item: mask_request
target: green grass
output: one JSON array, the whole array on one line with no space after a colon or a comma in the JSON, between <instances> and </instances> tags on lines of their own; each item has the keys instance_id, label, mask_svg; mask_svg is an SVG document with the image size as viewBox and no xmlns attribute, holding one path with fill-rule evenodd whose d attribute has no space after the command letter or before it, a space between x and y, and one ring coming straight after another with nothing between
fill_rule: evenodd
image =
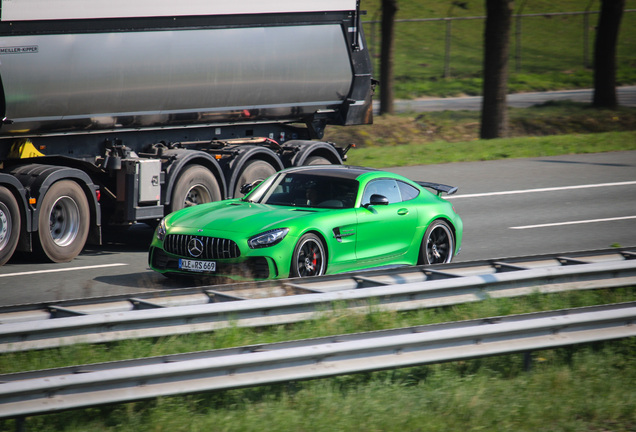
<instances>
[{"instance_id":1,"label":"green grass","mask_svg":"<svg viewBox=\"0 0 636 432\"><path fill-rule=\"evenodd\" d=\"M522 372L521 355L443 365L429 366L309 382L175 398L164 398L154 401L45 417L28 421L27 426L36 431L151 431L155 432L226 431L341 431L513 431L632 431L636 425L636 396L633 385L636 381L636 366L633 355L634 345L629 341L586 348L556 350L534 356L539 362L531 373Z\"/></svg>"},{"instance_id":2,"label":"green grass","mask_svg":"<svg viewBox=\"0 0 636 432\"><path fill-rule=\"evenodd\" d=\"M510 158L521 158L627 150L636 150L636 131L630 132L619 132L577 135L560 135L537 137L525 137L450 143L445 141L436 141L422 145L411 144L377 147L369 147L358 150L351 150L348 154L347 164L380 168L399 166L434 164L456 162L494 160Z\"/></svg>"},{"instance_id":3,"label":"green grass","mask_svg":"<svg viewBox=\"0 0 636 432\"><path fill-rule=\"evenodd\" d=\"M395 69L395 94L397 98L411 98L423 96L481 95L482 45L484 20L453 21L450 57L450 78L444 78L444 67L446 22L418 22L400 23L396 24ZM517 64L516 56L517 50L514 25L512 29L509 66L510 71L509 88L511 92L538 91L588 87L592 86L592 71L584 65L584 19L582 15L548 17L542 16L523 18L521 27L520 60ZM467 1L467 10L457 7L450 9L451 2L423 2L416 0L399 0L397 19L485 16L484 1ZM636 83L636 11L623 14L617 49L617 81L619 85ZM574 0L561 0L551 1L536 0L524 3L523 14L584 11L588 3ZM376 74L379 79L379 52L380 26L366 23L365 30L374 61ZM369 12L363 21L379 20L380 0L362 0L361 7ZM588 24L589 36L588 60L591 64L593 57L594 38L598 15L590 15ZM626 0L626 9L636 9L636 0ZM593 3L591 10L598 10L598 3ZM520 3L516 3L515 13L519 11Z\"/></svg>"},{"instance_id":4,"label":"green grass","mask_svg":"<svg viewBox=\"0 0 636 432\"><path fill-rule=\"evenodd\" d=\"M577 153L587 153L626 150L636 150L636 109L623 107L614 110L594 109L588 105L569 102L551 102L538 106L520 109L509 109L509 139L479 140L480 113L476 111L448 111L420 113L408 113L392 116L388 115L376 117L373 125L327 128L324 139L343 145L354 143L357 147L349 151L347 164L381 168L385 167L470 161L547 156Z\"/></svg>"},{"instance_id":5,"label":"green grass","mask_svg":"<svg viewBox=\"0 0 636 432\"><path fill-rule=\"evenodd\" d=\"M27 430L48 431L321 431L490 430L549 431L598 430L628 431L636 426L636 339L534 352L532 371L524 370L523 355L510 355L317 380L159 399L29 418L26 422ZM368 314L353 314L338 309L317 321L262 329L227 329L211 334L201 334L99 345L80 345L37 352L6 354L0 356L0 372L8 372L200 350L434 323L634 300L636 287L528 296L514 299L489 299L479 303L401 313L376 311L372 306ZM0 421L0 430L14 430L14 421Z\"/></svg>"}]
</instances>

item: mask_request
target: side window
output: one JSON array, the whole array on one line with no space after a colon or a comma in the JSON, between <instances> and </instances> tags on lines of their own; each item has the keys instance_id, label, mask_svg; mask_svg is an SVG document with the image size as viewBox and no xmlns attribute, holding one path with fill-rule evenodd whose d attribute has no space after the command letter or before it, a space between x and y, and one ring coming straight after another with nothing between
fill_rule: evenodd
<instances>
[{"instance_id":1,"label":"side window","mask_svg":"<svg viewBox=\"0 0 636 432\"><path fill-rule=\"evenodd\" d=\"M400 202L402 201L400 191L397 181L392 179L379 179L371 182L367 185L363 194L362 205L369 204L371 195L376 194L385 196L389 200L389 204Z\"/></svg>"},{"instance_id":2,"label":"side window","mask_svg":"<svg viewBox=\"0 0 636 432\"><path fill-rule=\"evenodd\" d=\"M419 194L419 190L416 188L406 183L399 181L397 183L400 191L401 193L402 201L407 201L416 198Z\"/></svg>"}]
</instances>

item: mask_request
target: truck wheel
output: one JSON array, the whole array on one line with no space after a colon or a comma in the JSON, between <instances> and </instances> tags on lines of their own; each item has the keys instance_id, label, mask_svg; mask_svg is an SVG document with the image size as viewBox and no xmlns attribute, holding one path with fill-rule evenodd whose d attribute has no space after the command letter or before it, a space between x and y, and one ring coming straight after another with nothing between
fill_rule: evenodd
<instances>
[{"instance_id":1,"label":"truck wheel","mask_svg":"<svg viewBox=\"0 0 636 432\"><path fill-rule=\"evenodd\" d=\"M319 156L311 156L305 161L304 165L318 165L331 164L331 162L327 159L323 157Z\"/></svg>"},{"instance_id":2,"label":"truck wheel","mask_svg":"<svg viewBox=\"0 0 636 432\"><path fill-rule=\"evenodd\" d=\"M187 207L214 201L218 201L222 198L217 180L210 170L200 165L192 165L185 169L176 180L168 213Z\"/></svg>"},{"instance_id":3,"label":"truck wheel","mask_svg":"<svg viewBox=\"0 0 636 432\"><path fill-rule=\"evenodd\" d=\"M21 225L19 209L16 199L10 191L4 187L0 187L0 265L4 265L11 257L17 246Z\"/></svg>"},{"instance_id":4,"label":"truck wheel","mask_svg":"<svg viewBox=\"0 0 636 432\"><path fill-rule=\"evenodd\" d=\"M42 200L38 220L38 230L36 238L36 248L43 257L53 262L67 262L72 260L80 253L84 246L88 235L90 215L88 201L81 187L72 180L62 180L53 184L48 190Z\"/></svg>"},{"instance_id":5,"label":"truck wheel","mask_svg":"<svg viewBox=\"0 0 636 432\"><path fill-rule=\"evenodd\" d=\"M276 173L275 168L270 164L261 160L254 160L246 164L237 180L234 191L233 197L237 198L245 195L240 192L241 187L247 183L251 183L257 180L264 180L268 177Z\"/></svg>"}]
</instances>

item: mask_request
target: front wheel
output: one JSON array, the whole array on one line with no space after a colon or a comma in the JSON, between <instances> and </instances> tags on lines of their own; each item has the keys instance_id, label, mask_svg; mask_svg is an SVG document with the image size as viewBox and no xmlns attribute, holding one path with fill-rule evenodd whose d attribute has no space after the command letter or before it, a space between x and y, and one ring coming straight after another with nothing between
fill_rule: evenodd
<instances>
[{"instance_id":1,"label":"front wheel","mask_svg":"<svg viewBox=\"0 0 636 432\"><path fill-rule=\"evenodd\" d=\"M43 257L53 262L68 262L75 258L84 247L89 231L90 212L87 198L82 189L78 184L70 180L62 180L53 184L48 190L42 200L38 220L38 227L36 247Z\"/></svg>"},{"instance_id":2,"label":"front wheel","mask_svg":"<svg viewBox=\"0 0 636 432\"><path fill-rule=\"evenodd\" d=\"M306 277L324 275L326 268L326 253L325 248L321 240L315 234L309 233L302 236L295 248L293 253L290 277Z\"/></svg>"},{"instance_id":3,"label":"front wheel","mask_svg":"<svg viewBox=\"0 0 636 432\"><path fill-rule=\"evenodd\" d=\"M453 257L454 249L454 239L452 231L448 223L442 220L436 220L430 224L426 231L421 244L420 257L418 263L423 265L449 263Z\"/></svg>"}]
</instances>

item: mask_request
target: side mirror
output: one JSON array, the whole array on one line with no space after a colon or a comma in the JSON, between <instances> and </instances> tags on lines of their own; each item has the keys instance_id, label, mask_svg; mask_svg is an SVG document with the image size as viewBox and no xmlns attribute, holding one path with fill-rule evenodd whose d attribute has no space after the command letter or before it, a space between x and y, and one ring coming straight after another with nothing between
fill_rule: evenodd
<instances>
[{"instance_id":1,"label":"side mirror","mask_svg":"<svg viewBox=\"0 0 636 432\"><path fill-rule=\"evenodd\" d=\"M240 189L240 193L245 194L246 194L252 190L262 182L262 180L256 180L256 181L242 185Z\"/></svg>"},{"instance_id":2,"label":"side mirror","mask_svg":"<svg viewBox=\"0 0 636 432\"><path fill-rule=\"evenodd\" d=\"M387 205L390 203L389 202L388 198L383 195L377 194L372 194L370 198L370 203L367 205Z\"/></svg>"}]
</instances>

